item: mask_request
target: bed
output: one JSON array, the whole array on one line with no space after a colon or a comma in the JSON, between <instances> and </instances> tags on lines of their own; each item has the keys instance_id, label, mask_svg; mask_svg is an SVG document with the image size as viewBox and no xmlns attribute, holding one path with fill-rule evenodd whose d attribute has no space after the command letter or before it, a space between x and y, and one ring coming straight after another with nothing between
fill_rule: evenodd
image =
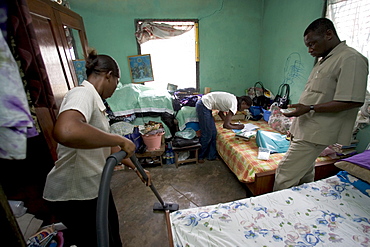
<instances>
[{"instance_id":1,"label":"bed","mask_svg":"<svg viewBox=\"0 0 370 247\"><path fill-rule=\"evenodd\" d=\"M187 209L176 211L170 214L171 227L174 245L178 247L207 246L323 246L370 246L370 149L361 153L345 159L337 161L335 165L342 169L337 174L324 179L283 190L249 198L207 206Z\"/></svg>"},{"instance_id":2,"label":"bed","mask_svg":"<svg viewBox=\"0 0 370 247\"><path fill-rule=\"evenodd\" d=\"M222 128L223 122L221 121L216 121L217 135L217 150L220 156L226 164L239 180L241 182L245 184L253 195L258 195L271 192L273 187L275 170L284 153L275 153L270 155L269 160L261 160L257 159L258 153L258 148L255 139L247 140L240 138L236 138L234 131ZM319 157L316 161L315 172L315 180L325 178L335 174L340 170L334 166L334 160L327 156L323 157ZM243 123L251 123L258 126L260 130L263 130L277 132L269 126L267 122L263 120L257 121L240 121Z\"/></svg>"},{"instance_id":3,"label":"bed","mask_svg":"<svg viewBox=\"0 0 370 247\"><path fill-rule=\"evenodd\" d=\"M142 125L150 121L160 122L164 125L166 138L171 138L176 131L176 127L174 121L175 120L172 100L172 96L165 90L139 84L130 84L121 85L117 88L112 96L106 100L112 113L114 115L114 119L118 119L118 121L128 121L135 125Z\"/></svg>"}]
</instances>

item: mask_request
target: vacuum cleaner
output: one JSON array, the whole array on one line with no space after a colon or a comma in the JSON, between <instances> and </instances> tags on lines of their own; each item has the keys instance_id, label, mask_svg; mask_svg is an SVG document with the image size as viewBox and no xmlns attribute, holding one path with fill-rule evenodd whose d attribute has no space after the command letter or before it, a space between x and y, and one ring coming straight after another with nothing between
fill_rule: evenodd
<instances>
[{"instance_id":1,"label":"vacuum cleaner","mask_svg":"<svg viewBox=\"0 0 370 247\"><path fill-rule=\"evenodd\" d=\"M122 150L118 152L111 155L107 158L105 167L104 167L101 179L98 196L96 222L98 247L109 247L108 215L109 196L111 179L114 168L128 154ZM164 211L166 216L167 227L169 238L170 246L173 246L172 232L171 231L169 217L169 212L176 211L179 209L179 205L172 203L165 203L152 183L151 182L150 188L153 192L159 201L159 202L154 203L153 210L156 211ZM148 177L140 163L135 155L130 158L133 163L145 181L148 181Z\"/></svg>"}]
</instances>

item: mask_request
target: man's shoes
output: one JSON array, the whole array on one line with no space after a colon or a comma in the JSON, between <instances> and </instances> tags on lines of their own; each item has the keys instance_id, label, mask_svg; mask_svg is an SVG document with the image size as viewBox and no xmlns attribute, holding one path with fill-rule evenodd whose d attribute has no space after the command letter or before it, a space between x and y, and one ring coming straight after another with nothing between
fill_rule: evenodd
<instances>
[{"instance_id":1,"label":"man's shoes","mask_svg":"<svg viewBox=\"0 0 370 247\"><path fill-rule=\"evenodd\" d=\"M200 159L199 158L198 163L204 163L206 161L204 159Z\"/></svg>"}]
</instances>

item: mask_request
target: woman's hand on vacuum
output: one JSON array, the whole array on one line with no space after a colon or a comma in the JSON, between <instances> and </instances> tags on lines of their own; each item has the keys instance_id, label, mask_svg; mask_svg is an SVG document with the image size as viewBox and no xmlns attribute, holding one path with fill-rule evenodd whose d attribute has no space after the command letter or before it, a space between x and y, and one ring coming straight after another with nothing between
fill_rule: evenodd
<instances>
[{"instance_id":1,"label":"woman's hand on vacuum","mask_svg":"<svg viewBox=\"0 0 370 247\"><path fill-rule=\"evenodd\" d=\"M122 138L122 143L120 144L119 145L121 149L122 150L126 152L127 154L125 158L129 158L130 157L134 154L136 147L134 143L130 140L124 137L122 137L123 139Z\"/></svg>"},{"instance_id":2,"label":"woman's hand on vacuum","mask_svg":"<svg viewBox=\"0 0 370 247\"><path fill-rule=\"evenodd\" d=\"M135 169L136 172L139 177L142 181L142 182L146 184L146 186L150 186L151 184L151 177L150 172L145 169L144 170L148 178L147 181L145 180L137 169Z\"/></svg>"}]
</instances>

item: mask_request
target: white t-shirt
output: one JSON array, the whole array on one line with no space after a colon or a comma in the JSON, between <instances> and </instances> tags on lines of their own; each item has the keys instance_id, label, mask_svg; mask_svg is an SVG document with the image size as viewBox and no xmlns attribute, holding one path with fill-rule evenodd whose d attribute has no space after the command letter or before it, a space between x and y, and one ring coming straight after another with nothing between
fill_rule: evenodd
<instances>
[{"instance_id":1,"label":"white t-shirt","mask_svg":"<svg viewBox=\"0 0 370 247\"><path fill-rule=\"evenodd\" d=\"M71 148L58 144L57 151L58 155L58 159L47 177L43 196L45 200L52 201L83 200L93 199L97 197L99 189L101 175L107 158L110 154L110 147L91 149L79 149ZM62 103L59 114L64 111L73 109L78 111L84 115L87 123L105 132L109 132L109 122L105 115L105 107L103 102L93 85L87 81L83 81L82 85L74 88L67 93Z\"/></svg>"},{"instance_id":2,"label":"white t-shirt","mask_svg":"<svg viewBox=\"0 0 370 247\"><path fill-rule=\"evenodd\" d=\"M235 95L225 92L212 92L203 96L201 100L205 107L210 110L217 110L226 112L230 111L235 115L237 111L237 99Z\"/></svg>"}]
</instances>

